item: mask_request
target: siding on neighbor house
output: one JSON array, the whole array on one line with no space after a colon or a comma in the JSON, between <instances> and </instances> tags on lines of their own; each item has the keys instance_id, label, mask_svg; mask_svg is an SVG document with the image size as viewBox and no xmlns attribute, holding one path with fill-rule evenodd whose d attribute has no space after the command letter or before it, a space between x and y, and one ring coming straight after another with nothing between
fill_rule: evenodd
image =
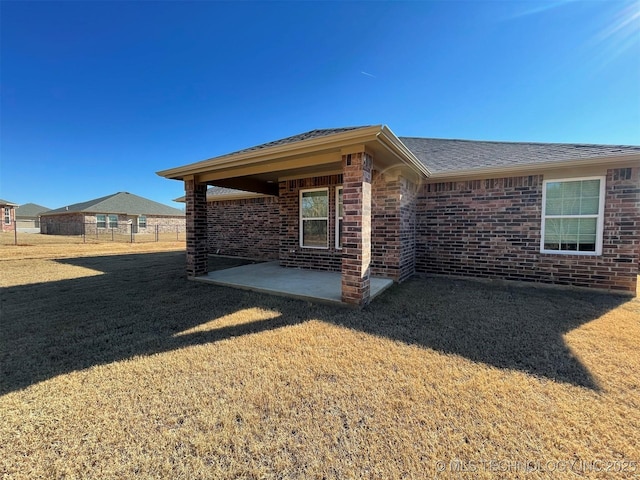
<instances>
[{"instance_id":1,"label":"siding on neighbor house","mask_svg":"<svg viewBox=\"0 0 640 480\"><path fill-rule=\"evenodd\" d=\"M277 260L279 252L280 216L280 211L277 197L259 197L255 198L218 201L208 201L207 208L208 252L214 254L246 257L262 260Z\"/></svg>"},{"instance_id":2,"label":"siding on neighbor house","mask_svg":"<svg viewBox=\"0 0 640 480\"><path fill-rule=\"evenodd\" d=\"M640 168L622 168L606 170L603 252L599 256L581 255L547 254L540 253L542 197L543 175L537 175L452 182L430 183L424 185L418 197L416 252L416 272L427 273L470 276L569 285L635 293L639 266L640 236L638 229L640 197Z\"/></svg>"}]
</instances>

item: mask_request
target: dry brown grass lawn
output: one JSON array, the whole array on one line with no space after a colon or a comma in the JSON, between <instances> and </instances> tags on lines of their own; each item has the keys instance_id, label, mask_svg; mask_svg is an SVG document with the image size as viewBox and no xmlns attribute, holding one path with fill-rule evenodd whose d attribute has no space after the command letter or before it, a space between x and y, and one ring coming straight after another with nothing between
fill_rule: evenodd
<instances>
[{"instance_id":1,"label":"dry brown grass lawn","mask_svg":"<svg viewBox=\"0 0 640 480\"><path fill-rule=\"evenodd\" d=\"M80 236L43 235L39 234L18 234L18 244L14 245L14 232L1 232L0 237L0 260L13 259L33 259L37 258L48 259L74 257L151 252L185 250L185 241L140 242L138 243L101 241L89 238L85 240Z\"/></svg>"},{"instance_id":2,"label":"dry brown grass lawn","mask_svg":"<svg viewBox=\"0 0 640 480\"><path fill-rule=\"evenodd\" d=\"M551 468L609 479L612 468L620 479L640 472L640 418L640 301L602 294L486 284L463 280L415 279L392 288L361 312L185 281L183 252L99 251L95 253L68 248L39 257L0 246L2 284L0 421L0 472L7 478L428 478L439 474L469 478L525 476L525 461L532 470L526 477L547 477ZM212 269L234 264L230 261L214 260ZM475 470L467 473L451 472L457 466Z\"/></svg>"}]
</instances>

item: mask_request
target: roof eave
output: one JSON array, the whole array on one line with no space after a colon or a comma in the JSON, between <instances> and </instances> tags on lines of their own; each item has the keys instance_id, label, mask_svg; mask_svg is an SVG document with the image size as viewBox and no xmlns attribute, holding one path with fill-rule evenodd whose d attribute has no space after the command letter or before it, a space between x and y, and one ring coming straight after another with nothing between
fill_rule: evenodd
<instances>
[{"instance_id":1,"label":"roof eave","mask_svg":"<svg viewBox=\"0 0 640 480\"><path fill-rule=\"evenodd\" d=\"M640 162L640 154L633 154L629 155L600 157L594 157L568 160L564 161L543 162L520 165L490 167L462 170L456 170L441 172L433 172L429 180L443 180L483 175L490 176L500 175L501 176L510 174L535 171L598 166L603 164L607 165L612 164L628 164Z\"/></svg>"},{"instance_id":2,"label":"roof eave","mask_svg":"<svg viewBox=\"0 0 640 480\"><path fill-rule=\"evenodd\" d=\"M231 166L239 166L267 161L271 159L287 157L311 153L315 150L325 150L333 148L338 149L345 145L375 141L379 132L383 129L382 124L368 127L364 127L333 134L260 149L239 153L234 153L212 158L198 162L156 172L160 176L171 179L181 180L190 175L195 175L215 169L219 169Z\"/></svg>"},{"instance_id":3,"label":"roof eave","mask_svg":"<svg viewBox=\"0 0 640 480\"><path fill-rule=\"evenodd\" d=\"M417 171L426 177L430 177L432 174L430 170L423 164L386 125L383 125L377 137L377 140L394 153L396 157L408 166Z\"/></svg>"}]
</instances>

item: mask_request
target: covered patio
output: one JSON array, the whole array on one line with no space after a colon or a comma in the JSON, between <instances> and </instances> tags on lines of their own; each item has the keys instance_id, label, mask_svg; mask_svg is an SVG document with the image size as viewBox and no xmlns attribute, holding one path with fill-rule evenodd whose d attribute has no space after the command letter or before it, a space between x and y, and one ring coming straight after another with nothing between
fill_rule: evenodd
<instances>
[{"instance_id":1,"label":"covered patio","mask_svg":"<svg viewBox=\"0 0 640 480\"><path fill-rule=\"evenodd\" d=\"M346 305L342 300L341 273L295 268L282 268L277 261L251 264L210 272L205 275L193 278L194 280L224 286L243 289L316 302ZM393 279L373 277L370 280L370 301L392 285Z\"/></svg>"},{"instance_id":2,"label":"covered patio","mask_svg":"<svg viewBox=\"0 0 640 480\"><path fill-rule=\"evenodd\" d=\"M187 274L190 279L231 285L238 270L209 273L207 268L209 249L214 247L208 244L208 224L217 220L208 214L207 191L208 185L240 190L277 198L279 207L278 264L254 267L254 275L245 275L237 286L265 291L268 285L275 288L273 293L288 291L292 295L312 298L363 306L394 281L401 281L414 273L414 244L402 239L411 238L415 209L411 207L416 185L430 174L426 168L385 125L372 126L313 131L180 167L158 172L163 177L184 181L185 188L187 235ZM318 214L305 216L302 201L311 202L316 194L322 196L323 205ZM274 286L273 272L255 274L258 270L278 267L280 287ZM322 226L320 238L312 238L307 228ZM296 279L301 274L313 287L296 286ZM376 210L381 223L377 226L373 222L372 210Z\"/></svg>"}]
</instances>

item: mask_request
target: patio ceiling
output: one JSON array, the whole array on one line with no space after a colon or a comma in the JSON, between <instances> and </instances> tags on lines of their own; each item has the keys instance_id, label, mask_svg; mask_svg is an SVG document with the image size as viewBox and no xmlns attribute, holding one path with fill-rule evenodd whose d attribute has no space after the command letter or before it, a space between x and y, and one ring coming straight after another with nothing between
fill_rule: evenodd
<instances>
[{"instance_id":1,"label":"patio ceiling","mask_svg":"<svg viewBox=\"0 0 640 480\"><path fill-rule=\"evenodd\" d=\"M386 126L364 127L314 138L257 148L230 154L158 172L162 177L179 180L195 179L197 183L212 185L272 195L278 195L278 182L291 179L342 173L342 155L364 151L373 155L375 168L382 170L392 168L407 170L413 174L427 177L431 174L427 169Z\"/></svg>"}]
</instances>

